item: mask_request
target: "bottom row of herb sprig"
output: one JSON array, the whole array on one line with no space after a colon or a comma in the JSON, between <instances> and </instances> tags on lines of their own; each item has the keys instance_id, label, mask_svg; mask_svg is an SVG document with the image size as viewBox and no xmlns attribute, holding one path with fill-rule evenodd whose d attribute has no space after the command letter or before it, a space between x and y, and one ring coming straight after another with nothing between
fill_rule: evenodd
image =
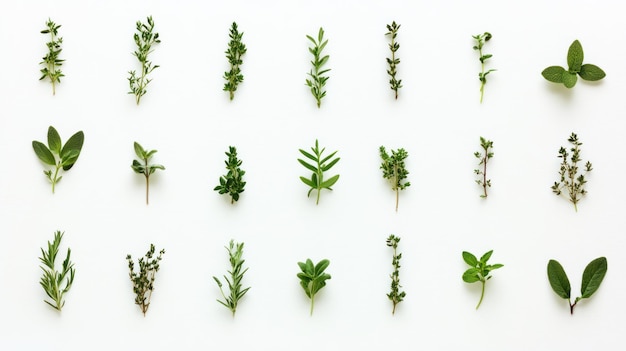
<instances>
[{"instance_id":1,"label":"bottom row of herb sprig","mask_svg":"<svg viewBox=\"0 0 626 351\"><path fill-rule=\"evenodd\" d=\"M56 268L55 262L64 233L56 230L53 241L47 243L47 250L42 247L40 260L43 273L40 283L47 295L53 301L43 301L60 312L65 303L64 296L70 289L74 280L76 269L70 259L71 252L69 248L60 270ZM561 264L555 260L550 260L547 267L547 274L551 287L558 296L568 300L571 315L579 301L590 297L596 292L604 278L607 270L607 261L605 257L599 257L588 264L583 273L581 291L581 296L571 302L571 287L567 276ZM148 310L157 273L165 250L160 250L157 255L155 246L151 244L146 254L137 261L138 271L135 270L135 262L130 254L126 256L135 299L135 304L139 306L144 316ZM212 276L219 287L222 297L216 301L230 310L234 317L239 303L251 287L243 287L242 279L249 268L244 268L243 250L244 244L231 240L227 249L231 268L223 278L228 288L227 294L224 290L224 285L219 278ZM298 263L301 272L297 273L302 288L310 301L310 314L313 314L316 294L325 286L331 275L325 272L331 263L327 258L315 263L310 259ZM493 253L492 249L479 258L466 251L462 251L462 258L471 267L463 273L462 278L466 283L482 282L481 294L476 309L480 307L484 297L486 282L492 278L491 272L502 267L502 264L487 264ZM393 249L391 281L391 290L387 297L392 303L392 315L396 312L397 305L405 299L406 293L401 290L399 270L402 254L396 251L401 238L392 234L386 239L386 244Z\"/></svg>"}]
</instances>

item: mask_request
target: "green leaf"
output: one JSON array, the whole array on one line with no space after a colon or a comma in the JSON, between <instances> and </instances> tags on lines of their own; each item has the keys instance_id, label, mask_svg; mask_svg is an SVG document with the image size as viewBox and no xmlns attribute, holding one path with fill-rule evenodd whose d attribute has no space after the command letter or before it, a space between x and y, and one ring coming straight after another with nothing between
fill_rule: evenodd
<instances>
[{"instance_id":1,"label":"green leaf","mask_svg":"<svg viewBox=\"0 0 626 351\"><path fill-rule=\"evenodd\" d=\"M139 158L144 159L146 153L142 146L139 143L135 142L134 143L134 149L136 153L136 154Z\"/></svg>"},{"instance_id":2,"label":"green leaf","mask_svg":"<svg viewBox=\"0 0 626 351\"><path fill-rule=\"evenodd\" d=\"M589 81L597 81L603 79L606 75L604 71L602 69L595 65L591 64L583 64L579 73L579 74L582 79Z\"/></svg>"},{"instance_id":3,"label":"green leaf","mask_svg":"<svg viewBox=\"0 0 626 351\"><path fill-rule=\"evenodd\" d=\"M54 156L48 148L47 146L42 143L38 141L33 141L32 144L34 151L39 159L46 164L53 166L56 166L56 161Z\"/></svg>"},{"instance_id":4,"label":"green leaf","mask_svg":"<svg viewBox=\"0 0 626 351\"><path fill-rule=\"evenodd\" d=\"M340 158L336 158L327 165L322 166L321 168L323 172L325 172L329 170L331 168L338 162L339 162Z\"/></svg>"},{"instance_id":5,"label":"green leaf","mask_svg":"<svg viewBox=\"0 0 626 351\"><path fill-rule=\"evenodd\" d=\"M489 259L491 256L493 252L493 250L490 250L481 257L480 260L481 263L486 263Z\"/></svg>"},{"instance_id":6,"label":"green leaf","mask_svg":"<svg viewBox=\"0 0 626 351\"><path fill-rule=\"evenodd\" d=\"M558 66L550 66L543 70L541 74L547 80L554 83L563 83L563 74L566 70L562 67Z\"/></svg>"},{"instance_id":7,"label":"green leaf","mask_svg":"<svg viewBox=\"0 0 626 351\"><path fill-rule=\"evenodd\" d=\"M473 283L479 281L478 272L480 271L476 268L470 268L463 273L462 279L467 283Z\"/></svg>"},{"instance_id":8,"label":"green leaf","mask_svg":"<svg viewBox=\"0 0 626 351\"><path fill-rule=\"evenodd\" d=\"M328 266L329 266L330 262L328 259L322 259L316 266L315 264L314 273L315 275L319 275L323 273Z\"/></svg>"},{"instance_id":9,"label":"green leaf","mask_svg":"<svg viewBox=\"0 0 626 351\"><path fill-rule=\"evenodd\" d=\"M604 278L607 271L607 261L605 257L599 257L588 264L584 271L582 279L581 292L581 298L588 298L593 295L600 285Z\"/></svg>"},{"instance_id":10,"label":"green leaf","mask_svg":"<svg viewBox=\"0 0 626 351\"><path fill-rule=\"evenodd\" d=\"M61 152L62 142L60 137L58 133L54 127L50 126L48 130L48 144L49 148L53 153L60 154Z\"/></svg>"},{"instance_id":11,"label":"green leaf","mask_svg":"<svg viewBox=\"0 0 626 351\"><path fill-rule=\"evenodd\" d=\"M569 68L569 71L576 73L580 72L584 57L583 49L579 41L575 40L570 46L568 51L567 60Z\"/></svg>"},{"instance_id":12,"label":"green leaf","mask_svg":"<svg viewBox=\"0 0 626 351\"><path fill-rule=\"evenodd\" d=\"M466 263L472 267L474 267L478 265L478 261L476 257L472 254L468 252L464 251L463 250L462 255L463 259Z\"/></svg>"},{"instance_id":13,"label":"green leaf","mask_svg":"<svg viewBox=\"0 0 626 351\"><path fill-rule=\"evenodd\" d=\"M569 299L571 295L571 288L570 283L566 274L562 266L558 261L554 260L550 260L547 266L547 272L549 281L552 288L555 293L559 296L564 299Z\"/></svg>"},{"instance_id":14,"label":"green leaf","mask_svg":"<svg viewBox=\"0 0 626 351\"><path fill-rule=\"evenodd\" d=\"M323 182L320 186L322 188L329 188L333 186L338 180L339 179L339 175L336 175Z\"/></svg>"},{"instance_id":15,"label":"green leaf","mask_svg":"<svg viewBox=\"0 0 626 351\"><path fill-rule=\"evenodd\" d=\"M77 154L74 159L74 162L62 168L66 171L69 170L73 165L77 159L79 155L83 145L84 139L84 134L81 130L70 137L63 147L61 151L60 156L62 160L68 159L69 155L77 151Z\"/></svg>"},{"instance_id":16,"label":"green leaf","mask_svg":"<svg viewBox=\"0 0 626 351\"><path fill-rule=\"evenodd\" d=\"M303 165L305 167L313 172L317 172L317 168L302 160L303 159L298 159L299 163Z\"/></svg>"},{"instance_id":17,"label":"green leaf","mask_svg":"<svg viewBox=\"0 0 626 351\"><path fill-rule=\"evenodd\" d=\"M564 71L562 77L563 83L566 88L570 88L574 87L577 81L577 75L568 71Z\"/></svg>"},{"instance_id":18,"label":"green leaf","mask_svg":"<svg viewBox=\"0 0 626 351\"><path fill-rule=\"evenodd\" d=\"M306 157L313 161L317 162L318 158L307 152L301 149L298 150Z\"/></svg>"}]
</instances>

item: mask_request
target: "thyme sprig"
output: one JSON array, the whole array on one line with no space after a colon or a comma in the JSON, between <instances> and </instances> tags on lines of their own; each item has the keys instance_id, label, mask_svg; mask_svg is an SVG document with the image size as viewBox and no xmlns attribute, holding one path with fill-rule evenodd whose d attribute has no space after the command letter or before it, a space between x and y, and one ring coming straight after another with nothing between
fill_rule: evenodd
<instances>
[{"instance_id":1,"label":"thyme sprig","mask_svg":"<svg viewBox=\"0 0 626 351\"><path fill-rule=\"evenodd\" d=\"M394 20L390 26L388 23L387 28L388 32L384 35L390 36L391 40L389 46L391 53L391 58L385 58L390 68L386 71L390 77L390 81L389 81L391 89L395 92L395 99L399 98L398 97L398 90L402 87L401 82L403 81L396 78L397 70L397 66L400 62L400 59L396 57L396 53L400 46L396 41L397 33L401 25L396 24Z\"/></svg>"},{"instance_id":2,"label":"thyme sprig","mask_svg":"<svg viewBox=\"0 0 626 351\"><path fill-rule=\"evenodd\" d=\"M410 186L410 182L404 181L409 173L405 166L405 160L408 156L408 152L402 148L395 150L391 150L391 155L388 154L384 146L380 146L379 150L382 161L380 168L383 172L383 177L390 180L392 185L392 189L396 194L396 211L398 210L399 198L399 190L403 190Z\"/></svg>"},{"instance_id":3,"label":"thyme sprig","mask_svg":"<svg viewBox=\"0 0 626 351\"><path fill-rule=\"evenodd\" d=\"M480 92L480 104L483 100L484 91L484 87L487 81L486 78L488 74L497 70L493 69L485 70L485 61L493 56L492 54L483 54L482 50L485 43L491 39L492 37L491 33L485 31L485 33L472 36L476 40L476 45L472 48L478 51L479 55L479 60L481 63L481 71L478 75L481 83Z\"/></svg>"},{"instance_id":4,"label":"thyme sprig","mask_svg":"<svg viewBox=\"0 0 626 351\"><path fill-rule=\"evenodd\" d=\"M135 264L130 254L128 254L126 258L128 262L129 272L129 276L133 286L133 291L136 295L135 304L139 305L144 315L145 316L150 304L151 295L154 288L154 283L156 275L160 268L160 262L165 251L163 248L159 253L158 256L154 257L155 251L155 246L150 243L150 250L144 255L146 256L138 258L139 272L134 271Z\"/></svg>"},{"instance_id":5,"label":"thyme sprig","mask_svg":"<svg viewBox=\"0 0 626 351\"><path fill-rule=\"evenodd\" d=\"M141 64L141 72L138 76L135 70L129 71L129 77L127 78L129 82L130 90L127 94L134 94L135 96L137 105L139 105L141 97L147 93L146 87L153 80L147 78L147 75L155 69L159 67L159 65L153 65L151 61L148 60L148 55L153 51L152 47L153 45L161 42L159 38L159 33L153 33L154 29L154 22L151 15L147 19L147 24L140 21L136 21L136 27L137 33L134 34L134 39L137 49L133 54Z\"/></svg>"},{"instance_id":6,"label":"thyme sprig","mask_svg":"<svg viewBox=\"0 0 626 351\"><path fill-rule=\"evenodd\" d=\"M61 271L57 271L55 267L55 263L61 241L64 233L56 231L52 242L48 242L47 251L41 248L41 252L42 256L39 258L42 264L41 268L43 272L40 283L47 295L51 298L53 302L43 301L60 312L65 303L64 296L71 288L75 275L75 270L74 265L70 260L71 251L68 247L66 258L62 263Z\"/></svg>"},{"instance_id":7,"label":"thyme sprig","mask_svg":"<svg viewBox=\"0 0 626 351\"><path fill-rule=\"evenodd\" d=\"M324 31L322 27L320 27L318 34L317 42L312 36L306 35L307 38L313 43L313 47L309 47L309 51L314 57L313 61L310 61L313 67L308 74L312 79L306 79L306 85L309 86L312 94L316 98L318 109L321 105L321 99L327 95L324 87L329 77L323 75L330 71L330 69L322 69L329 59L329 55L322 56L322 52L329 40L324 40Z\"/></svg>"},{"instance_id":8,"label":"thyme sprig","mask_svg":"<svg viewBox=\"0 0 626 351\"><path fill-rule=\"evenodd\" d=\"M386 245L393 248L393 255L392 264L394 268L394 272L390 275L391 281L391 290L387 297L392 301L393 305L392 314L395 314L396 306L401 302L402 302L406 294L404 291L400 292L399 290L402 286L400 284L399 271L400 267L400 260L402 257L401 253L398 254L397 251L398 244L401 238L391 234L386 241Z\"/></svg>"},{"instance_id":9,"label":"thyme sprig","mask_svg":"<svg viewBox=\"0 0 626 351\"><path fill-rule=\"evenodd\" d=\"M226 275L223 276L229 288L229 295L226 296L222 288L223 284L217 277L213 276L213 278L217 284L224 300L216 300L221 304L230 310L231 310L233 317L234 317L239 301L251 287L243 288L241 283L245 273L248 271L248 267L242 270L245 260L242 259L244 243L237 243L231 240L228 247L224 247L227 249L231 266L231 270L227 272L230 276L230 280Z\"/></svg>"},{"instance_id":10,"label":"thyme sprig","mask_svg":"<svg viewBox=\"0 0 626 351\"><path fill-rule=\"evenodd\" d=\"M242 42L243 32L239 32L236 22L233 22L229 34L230 40L227 51L225 53L230 65L230 71L224 72L224 78L226 81L223 90L229 92L230 100L233 100L235 92L239 83L242 83L244 78L241 72L240 66L243 62L241 58L247 51L246 47Z\"/></svg>"},{"instance_id":11,"label":"thyme sprig","mask_svg":"<svg viewBox=\"0 0 626 351\"><path fill-rule=\"evenodd\" d=\"M46 43L49 52L42 58L43 60L40 64L45 66L40 70L41 74L39 81L49 77L52 87L52 92L55 96L56 88L56 83L60 83L60 77L64 77L64 75L58 67L62 66L64 59L60 59L59 56L62 50L61 46L62 42L62 37L58 37L58 30L62 25L58 25L49 18L45 25L47 28L41 31L42 34L50 34L50 41Z\"/></svg>"},{"instance_id":12,"label":"thyme sprig","mask_svg":"<svg viewBox=\"0 0 626 351\"><path fill-rule=\"evenodd\" d=\"M573 203L575 209L577 212L577 205L580 200L587 192L584 186L587 182L585 177L587 173L593 170L591 162L587 161L584 167L584 172L580 173L578 163L582 161L580 154L580 147L582 144L575 133L572 133L567 140L574 146L569 149L571 155L565 147L560 147L558 158L562 159L559 172L560 180L554 183L551 189L557 195L561 195L564 188L568 193L569 197L569 201Z\"/></svg>"},{"instance_id":13,"label":"thyme sprig","mask_svg":"<svg viewBox=\"0 0 626 351\"><path fill-rule=\"evenodd\" d=\"M474 173L481 178L476 180L475 180L477 184L483 187L483 194L479 195L483 198L487 198L487 188L491 186L491 180L487 178L487 163L494 155L492 151L493 143L492 141L488 140L481 136L480 139L480 143L484 153L479 152L475 152L474 156L480 160L479 165L478 163L479 168L475 169Z\"/></svg>"},{"instance_id":14,"label":"thyme sprig","mask_svg":"<svg viewBox=\"0 0 626 351\"><path fill-rule=\"evenodd\" d=\"M226 175L220 177L219 182L220 184L213 189L219 192L219 194L229 194L231 197L231 204L239 200L240 193L243 193L246 183L243 178L245 171L240 168L242 161L237 158L237 149L233 146L229 146L229 151L225 152L228 159L225 163L228 171Z\"/></svg>"}]
</instances>

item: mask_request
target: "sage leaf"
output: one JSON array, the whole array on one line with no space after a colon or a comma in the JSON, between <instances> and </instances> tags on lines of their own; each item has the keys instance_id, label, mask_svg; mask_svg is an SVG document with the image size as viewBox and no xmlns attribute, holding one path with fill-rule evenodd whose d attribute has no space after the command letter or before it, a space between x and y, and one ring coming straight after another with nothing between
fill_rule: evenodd
<instances>
[{"instance_id":1,"label":"sage leaf","mask_svg":"<svg viewBox=\"0 0 626 351\"><path fill-rule=\"evenodd\" d=\"M563 83L563 74L566 70L562 67L558 66L551 66L549 67L548 67L542 71L542 76L547 80L554 83Z\"/></svg>"},{"instance_id":2,"label":"sage leaf","mask_svg":"<svg viewBox=\"0 0 626 351\"><path fill-rule=\"evenodd\" d=\"M48 134L47 136L49 149L58 155L61 151L62 143L60 136L54 127L50 126L48 130Z\"/></svg>"},{"instance_id":3,"label":"sage leaf","mask_svg":"<svg viewBox=\"0 0 626 351\"><path fill-rule=\"evenodd\" d=\"M554 260L550 260L547 267L547 272L549 281L552 288L555 293L559 296L564 299L569 299L571 295L571 288L569 280L562 266L558 261Z\"/></svg>"},{"instance_id":4,"label":"sage leaf","mask_svg":"<svg viewBox=\"0 0 626 351\"><path fill-rule=\"evenodd\" d=\"M562 76L562 80L564 85L566 88L570 88L574 87L577 81L577 75L568 71L564 71Z\"/></svg>"},{"instance_id":5,"label":"sage leaf","mask_svg":"<svg viewBox=\"0 0 626 351\"><path fill-rule=\"evenodd\" d=\"M606 75L606 74L602 69L595 65L591 64L584 64L583 66L582 64L579 74L582 79L589 81L597 81L603 79Z\"/></svg>"},{"instance_id":6,"label":"sage leaf","mask_svg":"<svg viewBox=\"0 0 626 351\"><path fill-rule=\"evenodd\" d=\"M605 257L599 257L588 264L584 271L582 279L581 292L581 298L588 298L593 295L600 285L604 278L607 271L607 261Z\"/></svg>"},{"instance_id":7,"label":"sage leaf","mask_svg":"<svg viewBox=\"0 0 626 351\"><path fill-rule=\"evenodd\" d=\"M39 159L43 162L48 165L54 166L56 165L56 161L54 156L48 148L47 146L42 143L38 141L33 141L32 144L34 151Z\"/></svg>"},{"instance_id":8,"label":"sage leaf","mask_svg":"<svg viewBox=\"0 0 626 351\"><path fill-rule=\"evenodd\" d=\"M584 57L584 53L581 45L579 41L575 40L570 46L568 51L567 60L570 72L576 73L580 72Z\"/></svg>"},{"instance_id":9,"label":"sage leaf","mask_svg":"<svg viewBox=\"0 0 626 351\"><path fill-rule=\"evenodd\" d=\"M84 142L84 134L81 130L70 137L65 144L60 152L60 156L62 160L70 158L72 154L76 154L73 161L67 165L62 168L66 171L70 169L74 164L78 158Z\"/></svg>"}]
</instances>

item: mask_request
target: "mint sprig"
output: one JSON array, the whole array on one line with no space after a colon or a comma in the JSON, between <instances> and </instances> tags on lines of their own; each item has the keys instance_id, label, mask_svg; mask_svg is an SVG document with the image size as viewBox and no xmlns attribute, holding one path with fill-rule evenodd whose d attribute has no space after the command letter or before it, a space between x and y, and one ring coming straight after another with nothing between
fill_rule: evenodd
<instances>
[{"instance_id":1,"label":"mint sprig","mask_svg":"<svg viewBox=\"0 0 626 351\"><path fill-rule=\"evenodd\" d=\"M542 76L547 80L554 83L562 83L566 88L570 88L574 87L577 81L579 75L581 79L589 81L597 81L603 79L606 75L604 71L598 66L591 64L583 64L584 56L584 52L582 46L578 40L576 40L570 45L567 56L568 70L560 66L552 66L548 67L542 71Z\"/></svg>"}]
</instances>

